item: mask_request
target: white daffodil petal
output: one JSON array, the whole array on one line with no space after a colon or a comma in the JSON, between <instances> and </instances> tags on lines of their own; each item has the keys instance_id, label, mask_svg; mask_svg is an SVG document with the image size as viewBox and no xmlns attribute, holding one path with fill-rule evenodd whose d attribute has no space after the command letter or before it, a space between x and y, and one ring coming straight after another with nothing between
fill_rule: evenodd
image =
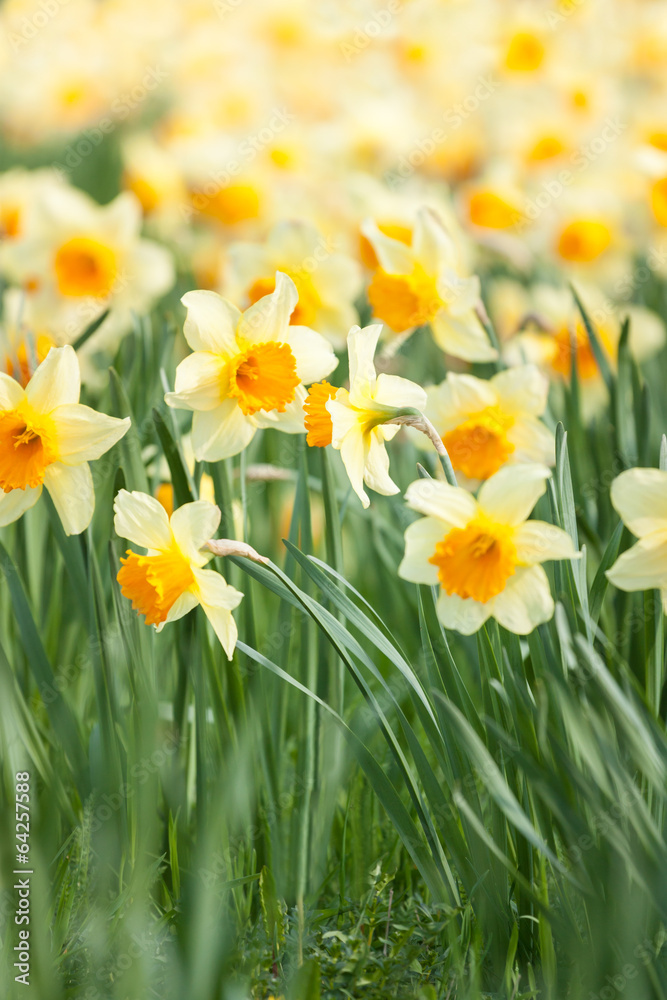
<instances>
[{"instance_id":1,"label":"white daffodil petal","mask_svg":"<svg viewBox=\"0 0 667 1000\"><path fill-rule=\"evenodd\" d=\"M40 496L42 491L42 486L33 488L19 489L12 490L8 493L0 492L0 527L3 527L17 520L29 509L34 506Z\"/></svg>"},{"instance_id":2,"label":"white daffodil petal","mask_svg":"<svg viewBox=\"0 0 667 1000\"><path fill-rule=\"evenodd\" d=\"M616 587L625 591L635 591L667 587L667 536L663 530L642 539L621 555L606 573L608 579Z\"/></svg>"},{"instance_id":3,"label":"white daffodil petal","mask_svg":"<svg viewBox=\"0 0 667 1000\"><path fill-rule=\"evenodd\" d=\"M406 503L410 508L428 516L434 517L449 527L463 528L478 514L479 510L475 498L465 490L434 479L420 479L410 484L405 495Z\"/></svg>"},{"instance_id":4,"label":"white daffodil petal","mask_svg":"<svg viewBox=\"0 0 667 1000\"><path fill-rule=\"evenodd\" d=\"M361 501L364 508L370 506L370 501L363 487L365 466L365 448L362 434L352 431L345 436L340 445L340 453L353 489Z\"/></svg>"},{"instance_id":5,"label":"white daffodil petal","mask_svg":"<svg viewBox=\"0 0 667 1000\"><path fill-rule=\"evenodd\" d=\"M167 513L162 505L153 497L137 491L129 492L123 489L116 496L114 504L115 519L114 524L117 535L141 547L156 551L167 551L172 545L172 536Z\"/></svg>"},{"instance_id":6,"label":"white daffodil petal","mask_svg":"<svg viewBox=\"0 0 667 1000\"><path fill-rule=\"evenodd\" d=\"M518 635L528 634L538 625L550 620L554 611L554 602L550 591L548 579L542 566L531 566L517 569L515 575L509 579L503 591L490 602L493 606L492 612L499 624Z\"/></svg>"},{"instance_id":7,"label":"white daffodil petal","mask_svg":"<svg viewBox=\"0 0 667 1000\"><path fill-rule=\"evenodd\" d=\"M247 416L242 413L235 398L226 399L219 407L212 410L194 412L192 427L192 443L195 456L198 461L216 461L233 456L241 452L251 441L256 431L256 427Z\"/></svg>"},{"instance_id":8,"label":"white daffodil petal","mask_svg":"<svg viewBox=\"0 0 667 1000\"><path fill-rule=\"evenodd\" d=\"M196 587L202 607L214 630L228 658L232 658L238 635L236 624L231 612L239 605L243 597L242 593L226 583L221 575L211 570L195 570Z\"/></svg>"},{"instance_id":9,"label":"white daffodil petal","mask_svg":"<svg viewBox=\"0 0 667 1000\"><path fill-rule=\"evenodd\" d=\"M395 274L410 274L414 266L414 257L412 249L403 243L384 234L372 220L366 220L360 228L362 233L371 244L381 268L388 273Z\"/></svg>"},{"instance_id":10,"label":"white daffodil petal","mask_svg":"<svg viewBox=\"0 0 667 1000\"><path fill-rule=\"evenodd\" d=\"M445 628L453 629L464 635L470 635L478 631L491 614L490 602L483 604L470 598L465 599L456 594L449 595L441 589L436 608L438 619Z\"/></svg>"},{"instance_id":11,"label":"white daffodil petal","mask_svg":"<svg viewBox=\"0 0 667 1000\"><path fill-rule=\"evenodd\" d=\"M173 286L175 279L174 257L166 248L150 240L142 240L135 241L125 258L125 270L132 275L133 288L129 303L145 308L149 307L151 302L161 297Z\"/></svg>"},{"instance_id":12,"label":"white daffodil petal","mask_svg":"<svg viewBox=\"0 0 667 1000\"><path fill-rule=\"evenodd\" d=\"M44 484L50 495L67 535L79 534L87 528L92 519L95 503L94 487L90 468L87 463L70 466L56 461L46 468L44 476Z\"/></svg>"},{"instance_id":13,"label":"white daffodil petal","mask_svg":"<svg viewBox=\"0 0 667 1000\"><path fill-rule=\"evenodd\" d=\"M667 529L667 471L649 468L634 468L621 473L611 484L611 502L625 524L633 534L639 537L661 529Z\"/></svg>"},{"instance_id":14,"label":"white daffodil petal","mask_svg":"<svg viewBox=\"0 0 667 1000\"><path fill-rule=\"evenodd\" d=\"M119 419L98 412L79 403L60 406L50 413L55 425L58 460L67 465L73 465L97 459L111 448L124 436L131 424L130 418Z\"/></svg>"},{"instance_id":15,"label":"white daffodil petal","mask_svg":"<svg viewBox=\"0 0 667 1000\"><path fill-rule=\"evenodd\" d=\"M290 317L298 301L298 292L292 278L277 270L275 277L275 288L273 292L261 298L247 309L242 315L237 328L237 337L250 344L272 341L285 342Z\"/></svg>"},{"instance_id":16,"label":"white daffodil petal","mask_svg":"<svg viewBox=\"0 0 667 1000\"><path fill-rule=\"evenodd\" d=\"M31 406L38 412L48 413L59 406L78 402L80 394L80 376L79 365L76 353L70 345L59 348L52 348L44 361L40 364L26 388L26 396Z\"/></svg>"},{"instance_id":17,"label":"white daffodil petal","mask_svg":"<svg viewBox=\"0 0 667 1000\"><path fill-rule=\"evenodd\" d=\"M436 287L437 293L444 304L447 311L452 317L465 317L473 313L480 300L480 284L478 276L462 277L454 270L450 268L443 268L437 276Z\"/></svg>"},{"instance_id":18,"label":"white daffodil petal","mask_svg":"<svg viewBox=\"0 0 667 1000\"><path fill-rule=\"evenodd\" d=\"M0 411L7 410L11 410L17 408L24 398L25 393L21 386L10 376L4 372L0 372Z\"/></svg>"},{"instance_id":19,"label":"white daffodil petal","mask_svg":"<svg viewBox=\"0 0 667 1000\"><path fill-rule=\"evenodd\" d=\"M340 449L347 435L353 433L362 434L362 426L364 422L364 414L350 404L349 393L344 389L339 389L335 397L327 401L325 407L332 418L332 444L335 449Z\"/></svg>"},{"instance_id":20,"label":"white daffodil petal","mask_svg":"<svg viewBox=\"0 0 667 1000\"><path fill-rule=\"evenodd\" d=\"M175 510L170 520L170 527L178 547L191 563L197 566L203 566L210 558L210 553L202 554L201 550L206 541L212 538L218 529L221 518L221 511L216 505L203 500L186 504Z\"/></svg>"},{"instance_id":21,"label":"white daffodil petal","mask_svg":"<svg viewBox=\"0 0 667 1000\"><path fill-rule=\"evenodd\" d=\"M512 427L507 430L507 441L514 446L514 450L509 457L508 461L512 463L535 463L552 466L555 464L555 438L552 431L533 416L528 415L517 418Z\"/></svg>"},{"instance_id":22,"label":"white daffodil petal","mask_svg":"<svg viewBox=\"0 0 667 1000\"><path fill-rule=\"evenodd\" d=\"M414 258L420 263L427 273L435 273L439 267L445 266L454 269L457 264L457 253L455 244L439 217L432 209L425 207L418 211L413 233L412 246Z\"/></svg>"},{"instance_id":23,"label":"white daffodil petal","mask_svg":"<svg viewBox=\"0 0 667 1000\"><path fill-rule=\"evenodd\" d=\"M355 326L349 331L347 344L348 344L350 393L352 398L359 392L366 392L365 387L375 386L376 374L373 360L377 344L382 328L382 324L374 324L362 328Z\"/></svg>"},{"instance_id":24,"label":"white daffodil petal","mask_svg":"<svg viewBox=\"0 0 667 1000\"><path fill-rule=\"evenodd\" d=\"M431 321L431 326L434 338L443 351L456 357L469 361L487 361L496 360L497 352L490 343L473 310L456 316L452 316L442 308Z\"/></svg>"},{"instance_id":25,"label":"white daffodil petal","mask_svg":"<svg viewBox=\"0 0 667 1000\"><path fill-rule=\"evenodd\" d=\"M338 360L330 344L323 336L307 327L299 326L288 326L281 341L288 344L295 358L297 374L302 383L309 384L323 379L333 371L338 365Z\"/></svg>"},{"instance_id":26,"label":"white daffodil petal","mask_svg":"<svg viewBox=\"0 0 667 1000\"><path fill-rule=\"evenodd\" d=\"M376 403L398 408L414 408L423 412L426 408L427 400L426 391L419 385L407 379L383 373L378 376L373 396Z\"/></svg>"},{"instance_id":27,"label":"white daffodil petal","mask_svg":"<svg viewBox=\"0 0 667 1000\"><path fill-rule=\"evenodd\" d=\"M519 525L514 534L513 540L516 550L518 562L527 565L531 565L550 560L572 559L581 555L575 549L571 537L563 530L549 523L535 520L531 520Z\"/></svg>"},{"instance_id":28,"label":"white daffodil petal","mask_svg":"<svg viewBox=\"0 0 667 1000\"><path fill-rule=\"evenodd\" d=\"M394 495L400 491L389 475L389 456L385 447L384 442L375 429L366 436L365 447L364 480L367 485L376 492L382 495Z\"/></svg>"},{"instance_id":29,"label":"white daffodil petal","mask_svg":"<svg viewBox=\"0 0 667 1000\"><path fill-rule=\"evenodd\" d=\"M478 495L479 506L492 521L509 525L518 525L527 519L538 499L546 491L546 482L551 473L547 466L532 464L506 466L498 471L483 484Z\"/></svg>"},{"instance_id":30,"label":"white daffodil petal","mask_svg":"<svg viewBox=\"0 0 667 1000\"><path fill-rule=\"evenodd\" d=\"M183 617L187 614L200 603L198 595L190 589L181 594L170 608L164 621L156 626L156 631L160 632L166 624L177 620Z\"/></svg>"},{"instance_id":31,"label":"white daffodil petal","mask_svg":"<svg viewBox=\"0 0 667 1000\"><path fill-rule=\"evenodd\" d=\"M548 392L548 381L535 365L523 365L510 368L493 376L491 384L498 397L499 404L503 410L509 414L530 414L534 416L540 416L545 410Z\"/></svg>"},{"instance_id":32,"label":"white daffodil petal","mask_svg":"<svg viewBox=\"0 0 667 1000\"><path fill-rule=\"evenodd\" d=\"M210 410L220 405L225 387L227 362L223 356L206 351L197 351L185 358L176 368L175 391L166 393L165 400L170 407L181 409Z\"/></svg>"},{"instance_id":33,"label":"white daffodil petal","mask_svg":"<svg viewBox=\"0 0 667 1000\"><path fill-rule=\"evenodd\" d=\"M235 306L213 291L205 290L194 290L185 294L181 300L187 311L184 327L184 337L193 351L209 351L231 357L238 353L235 333L241 313Z\"/></svg>"},{"instance_id":34,"label":"white daffodil petal","mask_svg":"<svg viewBox=\"0 0 667 1000\"><path fill-rule=\"evenodd\" d=\"M425 517L418 520L408 526L405 533L405 553L398 569L398 575L402 578L411 582L434 585L438 583L438 567L428 561L435 553L437 544L443 540L447 530L440 521L430 517Z\"/></svg>"},{"instance_id":35,"label":"white daffodil petal","mask_svg":"<svg viewBox=\"0 0 667 1000\"><path fill-rule=\"evenodd\" d=\"M428 412L432 414L437 426L447 430L457 426L470 415L478 413L486 408L497 404L497 397L492 387L492 382L471 375L448 372L445 381L438 386L431 387L427 390L428 400Z\"/></svg>"}]
</instances>

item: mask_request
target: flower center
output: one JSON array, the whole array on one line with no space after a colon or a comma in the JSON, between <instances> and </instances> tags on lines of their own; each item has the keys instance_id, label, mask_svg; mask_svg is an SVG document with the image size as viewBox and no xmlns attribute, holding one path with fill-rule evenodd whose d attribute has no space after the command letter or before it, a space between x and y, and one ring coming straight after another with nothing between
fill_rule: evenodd
<instances>
[{"instance_id":1,"label":"flower center","mask_svg":"<svg viewBox=\"0 0 667 1000\"><path fill-rule=\"evenodd\" d=\"M667 131L663 130L655 130L650 133L648 137L648 143L653 146L653 147L662 151L667 151Z\"/></svg>"},{"instance_id":2,"label":"flower center","mask_svg":"<svg viewBox=\"0 0 667 1000\"><path fill-rule=\"evenodd\" d=\"M140 202L144 214L149 214L159 207L161 200L161 195L157 187L146 177L142 176L136 172L126 171L123 177L123 186L134 193Z\"/></svg>"},{"instance_id":3,"label":"flower center","mask_svg":"<svg viewBox=\"0 0 667 1000\"><path fill-rule=\"evenodd\" d=\"M284 412L286 405L294 400L296 388L300 381L296 371L296 360L288 344L272 341L253 345L231 362L231 369L229 395L238 398L240 410L247 415L255 414L259 410Z\"/></svg>"},{"instance_id":4,"label":"flower center","mask_svg":"<svg viewBox=\"0 0 667 1000\"><path fill-rule=\"evenodd\" d=\"M557 252L565 260L577 263L586 263L591 262L597 258L609 247L611 240L611 234L609 228L601 222L593 220L578 220L565 227L560 234L557 245Z\"/></svg>"},{"instance_id":5,"label":"flower center","mask_svg":"<svg viewBox=\"0 0 667 1000\"><path fill-rule=\"evenodd\" d=\"M510 454L515 450L515 446L508 441L506 432L513 426L514 419L501 411L498 407L492 406L472 415L460 425L444 435L442 439L450 457L453 467L472 479L487 479L505 464Z\"/></svg>"},{"instance_id":6,"label":"flower center","mask_svg":"<svg viewBox=\"0 0 667 1000\"><path fill-rule=\"evenodd\" d=\"M540 39L530 32L520 31L515 34L511 40L506 54L505 65L509 70L523 72L530 72L539 68L542 63L545 52L544 46Z\"/></svg>"},{"instance_id":7,"label":"flower center","mask_svg":"<svg viewBox=\"0 0 667 1000\"><path fill-rule=\"evenodd\" d=\"M538 139L528 154L528 160L532 162L539 162L557 157L565 150L565 145L559 137L552 135L545 135Z\"/></svg>"},{"instance_id":8,"label":"flower center","mask_svg":"<svg viewBox=\"0 0 667 1000\"><path fill-rule=\"evenodd\" d=\"M47 466L57 459L54 444L54 431L48 418L35 416L27 413L25 406L18 409L0 412L0 488L6 493L16 489L34 488L42 484Z\"/></svg>"},{"instance_id":9,"label":"flower center","mask_svg":"<svg viewBox=\"0 0 667 1000\"><path fill-rule=\"evenodd\" d=\"M311 327L316 326L318 311L321 305L321 300L309 274L300 271L280 267L293 280L298 292L298 301L290 317L290 325L297 325ZM253 304L261 298L275 291L275 277L259 278L254 282L248 291L249 304Z\"/></svg>"},{"instance_id":10,"label":"flower center","mask_svg":"<svg viewBox=\"0 0 667 1000\"><path fill-rule=\"evenodd\" d=\"M145 615L146 624L157 625L165 621L176 600L194 584L194 577L190 563L177 548L157 555L147 556L138 555L131 550L127 550L127 558L121 558L121 568L117 575L123 596L131 600L133 609L139 613Z\"/></svg>"},{"instance_id":11,"label":"flower center","mask_svg":"<svg viewBox=\"0 0 667 1000\"><path fill-rule=\"evenodd\" d=\"M589 339L582 324L578 323L574 338L576 345L576 366L577 374L580 380L586 380L596 377L599 372L598 365L592 350ZM550 363L553 370L564 377L569 378L571 374L572 364L572 337L569 329L565 326L555 334L555 351ZM606 354L611 358L613 353L611 341L608 333L602 328L598 328L598 336Z\"/></svg>"},{"instance_id":12,"label":"flower center","mask_svg":"<svg viewBox=\"0 0 667 1000\"><path fill-rule=\"evenodd\" d=\"M311 385L309 393L304 404L305 416L305 427L307 431L307 443L309 446L326 447L332 443L332 419L326 407L328 400L334 398L338 389L325 381Z\"/></svg>"},{"instance_id":13,"label":"flower center","mask_svg":"<svg viewBox=\"0 0 667 1000\"><path fill-rule=\"evenodd\" d=\"M257 190L249 184L231 184L218 188L211 197L203 192L194 190L191 195L192 203L195 209L225 225L234 225L247 220L257 218L260 213L260 199Z\"/></svg>"},{"instance_id":14,"label":"flower center","mask_svg":"<svg viewBox=\"0 0 667 1000\"><path fill-rule=\"evenodd\" d=\"M521 214L515 206L494 192L481 190L472 194L469 200L469 214L471 222L477 226L494 229L506 229L515 225L521 219Z\"/></svg>"},{"instance_id":15,"label":"flower center","mask_svg":"<svg viewBox=\"0 0 667 1000\"><path fill-rule=\"evenodd\" d=\"M483 604L504 590L507 580L514 574L517 563L516 550L512 538L512 528L479 520L461 528L453 528L441 542L437 543L435 552L428 562L437 566L440 584L449 595L456 594L464 599L471 598Z\"/></svg>"},{"instance_id":16,"label":"flower center","mask_svg":"<svg viewBox=\"0 0 667 1000\"><path fill-rule=\"evenodd\" d=\"M5 238L15 238L20 235L21 227L21 213L19 207L11 205L0 206L0 239Z\"/></svg>"},{"instance_id":17,"label":"flower center","mask_svg":"<svg viewBox=\"0 0 667 1000\"><path fill-rule=\"evenodd\" d=\"M411 274L390 274L380 268L375 272L368 289L368 297L375 315L382 320L396 332L400 332L430 322L444 304L437 291L435 278L428 275L418 264Z\"/></svg>"},{"instance_id":18,"label":"flower center","mask_svg":"<svg viewBox=\"0 0 667 1000\"><path fill-rule=\"evenodd\" d=\"M115 254L109 247L86 237L77 237L68 241L57 250L54 263L57 283L60 293L66 296L78 297L91 296L97 298L106 298L112 291L117 275L117 263Z\"/></svg>"},{"instance_id":19,"label":"flower center","mask_svg":"<svg viewBox=\"0 0 667 1000\"><path fill-rule=\"evenodd\" d=\"M650 198L652 211L657 222L663 226L667 226L667 177L659 180L652 186Z\"/></svg>"}]
</instances>

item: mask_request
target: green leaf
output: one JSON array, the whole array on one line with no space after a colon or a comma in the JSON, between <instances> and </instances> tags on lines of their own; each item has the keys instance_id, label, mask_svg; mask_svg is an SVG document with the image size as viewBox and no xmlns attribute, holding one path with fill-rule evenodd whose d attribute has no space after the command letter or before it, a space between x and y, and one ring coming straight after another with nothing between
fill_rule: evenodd
<instances>
[{"instance_id":1,"label":"green leaf","mask_svg":"<svg viewBox=\"0 0 667 1000\"><path fill-rule=\"evenodd\" d=\"M91 322L73 343L73 347L75 351L78 351L99 328L105 321L109 314L110 310L106 309L103 313Z\"/></svg>"},{"instance_id":2,"label":"green leaf","mask_svg":"<svg viewBox=\"0 0 667 1000\"><path fill-rule=\"evenodd\" d=\"M192 480L186 466L179 446L175 441L162 415L158 409L154 407L152 414L155 428L167 462L170 470L174 494L175 508L194 501Z\"/></svg>"},{"instance_id":3,"label":"green leaf","mask_svg":"<svg viewBox=\"0 0 667 1000\"><path fill-rule=\"evenodd\" d=\"M260 902L264 925L267 936L280 950L284 947L285 939L285 927L284 910L277 896L275 881L269 868L264 866L260 874L259 884Z\"/></svg>"},{"instance_id":4,"label":"green leaf","mask_svg":"<svg viewBox=\"0 0 667 1000\"><path fill-rule=\"evenodd\" d=\"M54 673L45 651L29 606L25 591L12 560L4 546L0 542L0 568L8 586L20 635L25 653L54 729L75 772L80 793L83 799L88 792L89 786L85 752L77 721L63 697L57 685Z\"/></svg>"}]
</instances>

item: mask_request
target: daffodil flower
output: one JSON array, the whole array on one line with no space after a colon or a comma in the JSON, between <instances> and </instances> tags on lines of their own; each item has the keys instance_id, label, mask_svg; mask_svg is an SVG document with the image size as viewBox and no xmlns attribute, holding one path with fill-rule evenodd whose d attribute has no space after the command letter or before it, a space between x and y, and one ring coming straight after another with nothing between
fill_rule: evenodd
<instances>
[{"instance_id":1,"label":"daffodil flower","mask_svg":"<svg viewBox=\"0 0 667 1000\"><path fill-rule=\"evenodd\" d=\"M549 560L573 559L578 556L568 533L548 523L527 519L539 497L544 493L551 470L536 463L503 468L482 485L477 499L464 489L430 479L413 482L405 493L408 506L426 516L410 525L405 534L406 550L398 571L402 578L413 582L440 586L436 613L444 626L466 634L475 633L490 616L515 634L526 634L553 616L554 604L546 574L540 563Z\"/></svg>"},{"instance_id":2,"label":"daffodil flower","mask_svg":"<svg viewBox=\"0 0 667 1000\"><path fill-rule=\"evenodd\" d=\"M606 574L610 582L619 589L626 591L636 591L654 589L660 590L664 610L667 614L667 471L649 468L634 468L621 473L611 484L611 502L626 526L639 540L628 550L621 554Z\"/></svg>"},{"instance_id":3,"label":"daffodil flower","mask_svg":"<svg viewBox=\"0 0 667 1000\"><path fill-rule=\"evenodd\" d=\"M431 209L423 208L418 212L410 246L385 234L371 220L363 224L362 232L372 246L380 265L374 274L367 292L375 315L397 333L410 330L422 324L430 324L436 343L449 354L470 361L489 361L496 358L497 352L491 344L476 312L480 302L480 286L478 277L464 275L458 249L439 218Z\"/></svg>"},{"instance_id":4,"label":"daffodil flower","mask_svg":"<svg viewBox=\"0 0 667 1000\"><path fill-rule=\"evenodd\" d=\"M353 258L341 252L334 251L316 227L304 221L287 220L278 223L261 243L241 242L231 244L228 249L225 286L222 290L234 301L246 300L251 304L274 289L274 274L278 270L289 275L295 283L298 293L298 301L290 320L291 324L315 328L337 348L344 346L347 333L356 318L354 303L362 288L361 268Z\"/></svg>"},{"instance_id":5,"label":"daffodil flower","mask_svg":"<svg viewBox=\"0 0 667 1000\"><path fill-rule=\"evenodd\" d=\"M166 248L140 237L142 214L138 198L126 191L106 205L100 206L84 193L67 185L45 186L33 207L28 228L7 247L0 262L11 281L26 288L31 312L40 323L47 321L60 343L73 340L95 318L110 307L111 313L84 346L84 354L114 346L130 326L132 313L143 313L174 284L173 257Z\"/></svg>"},{"instance_id":6,"label":"daffodil flower","mask_svg":"<svg viewBox=\"0 0 667 1000\"><path fill-rule=\"evenodd\" d=\"M187 293L182 300L188 310L183 333L193 352L178 366L174 390L164 397L170 407L193 410L192 441L196 460L215 461L235 455L247 446L259 428L274 427L289 434L305 432L303 406L306 396L305 384L320 380L336 367L337 361L332 348L322 336L307 327L290 325L290 319L299 298L293 280L277 271L274 291L260 299L243 313L215 292L198 290Z\"/></svg>"},{"instance_id":7,"label":"daffodil flower","mask_svg":"<svg viewBox=\"0 0 667 1000\"><path fill-rule=\"evenodd\" d=\"M587 420L596 415L607 402L607 390L585 328L570 290L537 283L529 289L507 282L499 299L512 302L513 319L526 327L507 340L503 348L503 356L508 363L515 364L525 361L535 364L551 379L569 381L573 364L582 390L580 399L583 416ZM665 344L665 325L658 314L643 306L629 303L619 310L598 288L578 282L578 292L588 314L594 322L600 346L612 370L616 368L623 317L630 319L628 346L633 357L641 362L655 355Z\"/></svg>"},{"instance_id":8,"label":"daffodil flower","mask_svg":"<svg viewBox=\"0 0 667 1000\"><path fill-rule=\"evenodd\" d=\"M88 462L102 456L125 434L131 421L107 416L79 403L80 387L79 363L72 346L51 349L25 388L7 374L0 373L0 491L0 526L14 522L38 501L44 486L48 490L67 534L77 534L85 530L92 518L95 503L93 481Z\"/></svg>"},{"instance_id":9,"label":"daffodil flower","mask_svg":"<svg viewBox=\"0 0 667 1000\"><path fill-rule=\"evenodd\" d=\"M350 389L336 389L325 382L312 387L305 405L308 443L323 446L330 444L340 452L353 489L366 508L370 502L363 483L382 495L392 495L400 491L389 475L389 458L384 443L392 439L401 427L398 423L387 423L400 417L406 409L422 411L426 403L426 393L420 386L404 378L382 373L378 377L372 360L382 327L377 324L363 328L353 327L348 334Z\"/></svg>"},{"instance_id":10,"label":"daffodil flower","mask_svg":"<svg viewBox=\"0 0 667 1000\"><path fill-rule=\"evenodd\" d=\"M143 493L120 490L114 502L116 534L147 551L143 555L128 549L117 577L123 595L132 601L132 607L160 632L166 623L180 618L200 604L230 660L239 635L231 612L242 600L243 594L228 584L219 573L203 568L213 556L212 551L204 548L218 528L221 517L221 509L205 500L189 503L177 509L170 517L157 499Z\"/></svg>"},{"instance_id":11,"label":"daffodil flower","mask_svg":"<svg viewBox=\"0 0 667 1000\"><path fill-rule=\"evenodd\" d=\"M462 485L475 485L491 476L506 464L533 462L548 465L554 465L554 434L538 419L544 412L547 404L548 380L535 366L527 365L507 369L486 380L469 375L450 372L440 385L426 388L428 400L425 412L441 437L455 471L467 480ZM420 444L425 439L420 435L416 442Z\"/></svg>"}]
</instances>

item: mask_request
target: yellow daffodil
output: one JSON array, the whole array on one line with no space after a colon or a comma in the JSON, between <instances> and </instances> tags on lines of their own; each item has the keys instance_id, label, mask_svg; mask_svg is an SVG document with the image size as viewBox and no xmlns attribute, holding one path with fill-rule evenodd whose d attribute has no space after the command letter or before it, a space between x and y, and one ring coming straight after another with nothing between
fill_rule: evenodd
<instances>
[{"instance_id":1,"label":"yellow daffodil","mask_svg":"<svg viewBox=\"0 0 667 1000\"><path fill-rule=\"evenodd\" d=\"M569 381L573 362L573 343L576 351L577 376L582 387L581 404L583 415L587 419L595 415L606 402L607 392L582 319L569 289L539 284L520 294L517 289L517 299L522 298L529 327L507 340L503 349L504 358L513 365L526 360L537 365L552 379ZM617 307L596 288L579 285L579 293L587 312L595 326L600 345L612 369L616 367L622 320L625 315L630 319L629 346L632 356L641 361L657 353L665 342L665 326L658 314L643 306L632 304Z\"/></svg>"},{"instance_id":2,"label":"yellow daffodil","mask_svg":"<svg viewBox=\"0 0 667 1000\"><path fill-rule=\"evenodd\" d=\"M320 446L331 444L340 452L353 489L366 508L370 502L363 483L382 495L392 495L400 491L389 475L389 458L384 444L400 430L400 425L387 423L407 408L422 411L426 403L426 393L419 385L400 377L386 374L376 375L373 357L382 326L378 324L361 329L355 325L348 334L350 389L336 388L325 382L312 386L305 404L308 444Z\"/></svg>"},{"instance_id":3,"label":"yellow daffodil","mask_svg":"<svg viewBox=\"0 0 667 1000\"><path fill-rule=\"evenodd\" d=\"M79 404L80 378L78 360L72 347L52 348L25 388L7 374L0 373L0 490L0 525L6 525L16 520L37 502L45 485L68 534L79 534L89 525L94 509L94 486L88 462L98 458L112 447L127 431L131 420L110 417Z\"/></svg>"},{"instance_id":4,"label":"yellow daffodil","mask_svg":"<svg viewBox=\"0 0 667 1000\"><path fill-rule=\"evenodd\" d=\"M347 332L356 319L355 300L360 293L362 284L361 269L353 258L336 249L339 241L331 237L326 237L314 226L306 222L286 221L275 226L262 243L239 242L229 246L225 285L222 290L233 301L252 303L273 290L275 285L274 273L278 270L289 275L295 283L299 298L290 320L291 324L315 328L337 347L344 345Z\"/></svg>"},{"instance_id":5,"label":"yellow daffodil","mask_svg":"<svg viewBox=\"0 0 667 1000\"><path fill-rule=\"evenodd\" d=\"M183 333L193 352L178 366L174 391L165 396L168 406L193 410L192 441L197 460L215 461L235 455L248 445L259 428L273 427L288 433L304 433L305 385L323 378L337 366L337 360L329 343L319 334L307 327L290 325L290 318L299 300L295 284L286 274L276 272L274 292L260 299L243 313L216 293L200 290L187 293L182 300L188 310Z\"/></svg>"},{"instance_id":6,"label":"yellow daffodil","mask_svg":"<svg viewBox=\"0 0 667 1000\"><path fill-rule=\"evenodd\" d=\"M365 223L361 230L372 246L380 265L373 276L367 293L375 316L397 333L410 330L422 324L430 324L436 343L449 354L470 361L488 361L496 358L496 351L491 345L476 313L480 300L479 278L462 274L459 250L433 209L424 208L418 212L410 245L386 235L372 222Z\"/></svg>"},{"instance_id":7,"label":"yellow daffodil","mask_svg":"<svg viewBox=\"0 0 667 1000\"><path fill-rule=\"evenodd\" d=\"M425 413L440 435L448 453L454 469L468 480L477 482L487 479L505 465L529 462L552 465L555 459L553 435L539 419L547 406L548 382L535 366L527 365L504 370L486 381L470 375L450 372L440 385L426 388L428 400ZM425 438L420 434L417 443L426 447Z\"/></svg>"},{"instance_id":8,"label":"yellow daffodil","mask_svg":"<svg viewBox=\"0 0 667 1000\"><path fill-rule=\"evenodd\" d=\"M649 468L634 468L621 473L613 482L611 488L611 501L626 527L639 539L630 549L620 555L606 575L613 585L624 591L660 589L663 606L667 614L667 471Z\"/></svg>"},{"instance_id":9,"label":"yellow daffodil","mask_svg":"<svg viewBox=\"0 0 667 1000\"><path fill-rule=\"evenodd\" d=\"M409 486L406 496L408 506L426 516L410 525L405 534L406 550L398 572L403 579L422 584L439 585L438 616L444 626L466 634L475 633L490 616L513 633L526 634L553 616L554 605L545 571L540 564L544 561L577 558L571 538L566 532L548 523L527 519L538 498L544 493L550 472L544 465L528 464L501 469L483 484L477 499L464 489L430 479L416 481Z\"/></svg>"},{"instance_id":10,"label":"yellow daffodil","mask_svg":"<svg viewBox=\"0 0 667 1000\"><path fill-rule=\"evenodd\" d=\"M24 287L36 314L48 313L50 327L59 332L60 340L70 342L108 307L113 311L84 347L87 352L114 345L130 325L132 312L142 313L170 288L175 276L171 254L156 243L140 238L141 206L133 194L127 191L102 207L80 191L63 185L45 189L34 209L30 227L24 236L11 241L3 252L2 265L11 281Z\"/></svg>"},{"instance_id":11,"label":"yellow daffodil","mask_svg":"<svg viewBox=\"0 0 667 1000\"><path fill-rule=\"evenodd\" d=\"M177 509L170 517L158 500L143 493L120 490L114 502L116 534L147 551L143 555L128 549L117 577L123 595L131 601L134 610L145 616L145 621L160 631L166 623L181 618L196 606L201 605L227 655L231 660L237 639L237 630L231 611L241 603L243 594L228 584L219 573L204 568L213 556L212 550L203 548L218 528L221 517L220 509L206 500L189 503Z\"/></svg>"}]
</instances>

